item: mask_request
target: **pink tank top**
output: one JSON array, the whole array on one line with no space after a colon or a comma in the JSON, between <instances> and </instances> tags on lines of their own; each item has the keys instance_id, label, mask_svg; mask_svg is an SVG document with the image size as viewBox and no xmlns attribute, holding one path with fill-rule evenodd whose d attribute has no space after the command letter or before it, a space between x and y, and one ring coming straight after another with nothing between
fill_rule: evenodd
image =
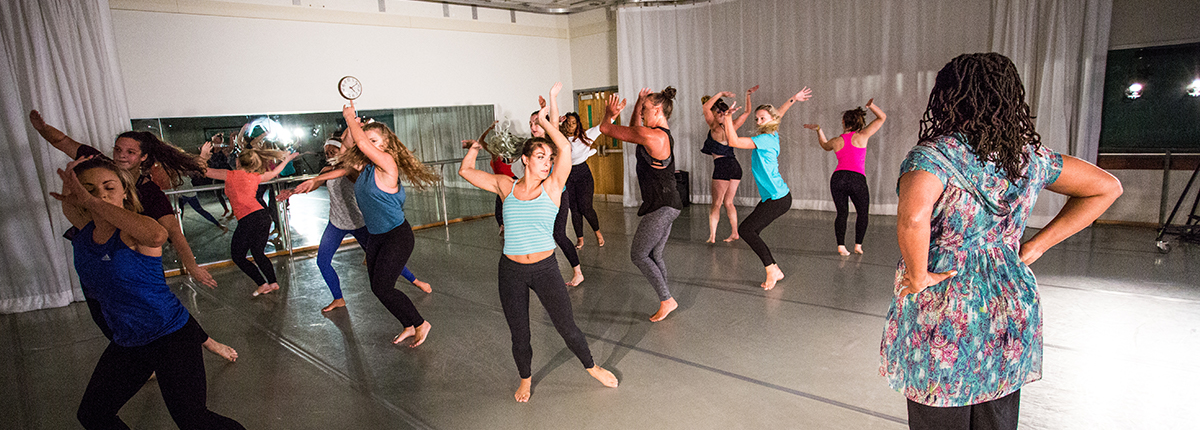
<instances>
[{"instance_id":1,"label":"pink tank top","mask_svg":"<svg viewBox=\"0 0 1200 430\"><path fill-rule=\"evenodd\" d=\"M853 132L841 134L844 143L843 148L835 152L838 162L835 171L844 170L855 172L865 175L865 162L866 148L859 148L852 145L851 140Z\"/></svg>"}]
</instances>

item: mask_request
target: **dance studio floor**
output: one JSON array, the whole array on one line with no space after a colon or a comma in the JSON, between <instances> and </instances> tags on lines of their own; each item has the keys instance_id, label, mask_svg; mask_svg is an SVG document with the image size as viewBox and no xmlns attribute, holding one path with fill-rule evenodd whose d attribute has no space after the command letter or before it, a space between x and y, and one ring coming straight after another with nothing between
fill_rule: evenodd
<instances>
[{"instance_id":1,"label":"dance studio floor","mask_svg":"<svg viewBox=\"0 0 1200 430\"><path fill-rule=\"evenodd\" d=\"M880 340L897 259L893 217L873 216L864 256L836 256L829 212L791 211L764 232L786 277L774 291L761 291L762 267L745 243L706 245L708 205L691 205L675 223L666 251L671 287L681 306L662 323L648 322L658 303L650 286L628 259L629 240L637 221L635 209L602 202L597 205L607 245L599 249L590 233L581 254L586 282L570 289L578 324L589 339L595 361L620 377L620 388L605 388L587 375L532 299L534 395L527 405L512 401L518 379L494 283L501 244L493 218L451 225L448 243L443 228L419 230L410 268L435 288L428 296L402 280L399 285L433 326L428 342L416 349L389 343L401 327L369 293L360 249L347 246L335 259L350 307L325 314L319 311L331 299L311 254L275 259L283 290L252 300L250 281L232 266L213 271L222 286L212 291L180 278L169 279L181 299L214 338L237 348L241 358L231 365L206 352L209 407L254 429L763 429L902 429L906 422L905 401L878 374ZM1034 267L1041 286L1045 320L1044 379L1022 390L1021 425L1027 429L1194 428L1200 399L1200 246L1179 245L1166 256L1155 252L1153 230L1111 226L1090 228L1045 255ZM92 368L106 343L81 302L63 308L0 316L0 403L7 428L44 429L78 428L73 415ZM120 413L133 428L173 428L154 381L150 382ZM724 223L718 237L729 234Z\"/></svg>"}]
</instances>

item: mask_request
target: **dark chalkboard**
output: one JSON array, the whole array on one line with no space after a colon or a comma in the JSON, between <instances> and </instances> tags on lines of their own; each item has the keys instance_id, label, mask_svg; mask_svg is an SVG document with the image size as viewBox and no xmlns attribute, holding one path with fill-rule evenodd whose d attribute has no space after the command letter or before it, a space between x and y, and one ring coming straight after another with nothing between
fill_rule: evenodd
<instances>
[{"instance_id":1,"label":"dark chalkboard","mask_svg":"<svg viewBox=\"0 0 1200 430\"><path fill-rule=\"evenodd\" d=\"M1188 86L1200 77L1200 43L1108 51L1104 93L1101 135L1099 145L1101 153L1138 152L1200 152L1200 97L1188 96ZM1141 83L1143 87L1141 98L1131 99L1126 96L1126 90L1135 82Z\"/></svg>"}]
</instances>

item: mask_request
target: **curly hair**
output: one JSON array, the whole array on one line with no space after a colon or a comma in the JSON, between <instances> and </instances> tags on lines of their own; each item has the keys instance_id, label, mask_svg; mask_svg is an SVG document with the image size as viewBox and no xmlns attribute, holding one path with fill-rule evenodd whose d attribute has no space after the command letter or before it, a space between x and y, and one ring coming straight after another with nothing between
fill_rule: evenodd
<instances>
[{"instance_id":1,"label":"curly hair","mask_svg":"<svg viewBox=\"0 0 1200 430\"><path fill-rule=\"evenodd\" d=\"M252 147L243 149L239 153L237 159L239 168L251 173L263 173L267 170L266 163L268 160L280 162L286 154L284 151L278 150Z\"/></svg>"},{"instance_id":2,"label":"curly hair","mask_svg":"<svg viewBox=\"0 0 1200 430\"><path fill-rule=\"evenodd\" d=\"M865 121L866 113L864 109L860 107L854 109L845 111L843 113L843 124L848 131L853 132L861 131L865 126Z\"/></svg>"},{"instance_id":3,"label":"curly hair","mask_svg":"<svg viewBox=\"0 0 1200 430\"><path fill-rule=\"evenodd\" d=\"M919 139L924 143L945 135L960 134L982 163L993 162L1010 182L1024 178L1023 172L1030 158L1030 151L1041 147L1040 135L1034 129L1034 118L1026 101L1024 88L1018 72L1010 59L998 53L962 54L949 62L937 75L927 109L920 123Z\"/></svg>"},{"instance_id":4,"label":"curly hair","mask_svg":"<svg viewBox=\"0 0 1200 430\"><path fill-rule=\"evenodd\" d=\"M566 127L567 121L564 121L560 127L561 132L568 137L574 137L584 144L590 146L592 141L586 137L586 131L583 127L580 116L575 112L567 112L564 117L570 118L574 118L576 124L575 131L569 135L567 135Z\"/></svg>"},{"instance_id":5,"label":"curly hair","mask_svg":"<svg viewBox=\"0 0 1200 430\"><path fill-rule=\"evenodd\" d=\"M76 175L81 175L85 172L97 168L111 171L118 177L124 190L123 208L137 213L141 213L143 209L136 192L136 179L132 173L117 166L113 160L107 156L99 155L87 160L85 160L74 166L73 171Z\"/></svg>"},{"instance_id":6,"label":"curly hair","mask_svg":"<svg viewBox=\"0 0 1200 430\"><path fill-rule=\"evenodd\" d=\"M127 138L138 142L140 151L146 156L140 167L143 173L149 172L156 163L166 172L173 186L177 186L182 183L181 176L187 174L202 174L208 167L195 156L186 152L180 148L163 141L154 133L143 131L128 131L118 135L116 139Z\"/></svg>"},{"instance_id":7,"label":"curly hair","mask_svg":"<svg viewBox=\"0 0 1200 430\"><path fill-rule=\"evenodd\" d=\"M757 126L759 134L768 134L777 132L780 125L780 115L777 109L772 104L763 104L755 108L754 112L765 111L772 117L772 120Z\"/></svg>"},{"instance_id":8,"label":"curly hair","mask_svg":"<svg viewBox=\"0 0 1200 430\"><path fill-rule=\"evenodd\" d=\"M406 179L419 189L424 189L438 182L442 178L429 167L425 165L405 146L388 126L380 122L372 122L363 127L364 132L375 131L381 135L387 142L386 152L393 157L399 170L403 175L402 179ZM370 162L369 158L359 150L359 145L370 145L371 141L357 142L340 157L337 166L362 166Z\"/></svg>"}]
</instances>

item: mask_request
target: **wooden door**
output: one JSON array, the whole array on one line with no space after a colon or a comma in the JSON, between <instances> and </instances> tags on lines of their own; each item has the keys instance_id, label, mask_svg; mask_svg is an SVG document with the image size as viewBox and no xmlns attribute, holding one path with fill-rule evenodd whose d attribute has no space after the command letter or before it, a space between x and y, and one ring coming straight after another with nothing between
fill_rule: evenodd
<instances>
[{"instance_id":1,"label":"wooden door","mask_svg":"<svg viewBox=\"0 0 1200 430\"><path fill-rule=\"evenodd\" d=\"M602 134L595 143L598 153L588 159L587 163L593 174L595 185L595 194L602 195L623 195L623 179L624 167L622 143ZM611 90L583 93L578 94L577 103L582 124L585 129L598 125L603 119L608 97L617 91ZM619 116L616 123L620 124Z\"/></svg>"}]
</instances>

